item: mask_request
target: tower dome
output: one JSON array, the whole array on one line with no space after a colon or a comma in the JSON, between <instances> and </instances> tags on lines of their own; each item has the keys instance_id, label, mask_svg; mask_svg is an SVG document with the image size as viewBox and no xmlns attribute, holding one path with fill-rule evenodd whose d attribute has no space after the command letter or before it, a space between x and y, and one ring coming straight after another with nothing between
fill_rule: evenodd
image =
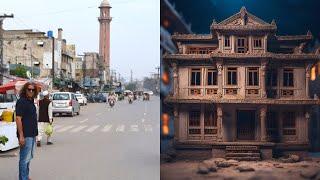
<instances>
[{"instance_id":1,"label":"tower dome","mask_svg":"<svg viewBox=\"0 0 320 180\"><path fill-rule=\"evenodd\" d=\"M107 0L103 0L100 5L100 7L111 7L109 1Z\"/></svg>"}]
</instances>

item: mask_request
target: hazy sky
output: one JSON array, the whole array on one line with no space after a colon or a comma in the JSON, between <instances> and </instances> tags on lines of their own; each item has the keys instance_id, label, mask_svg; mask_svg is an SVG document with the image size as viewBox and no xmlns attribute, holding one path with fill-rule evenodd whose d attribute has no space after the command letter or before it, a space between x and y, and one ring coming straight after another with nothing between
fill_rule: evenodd
<instances>
[{"instance_id":1,"label":"hazy sky","mask_svg":"<svg viewBox=\"0 0 320 180\"><path fill-rule=\"evenodd\" d=\"M130 78L130 69L132 69L134 78L140 78L147 76L156 71L155 67L160 65L159 47L160 35L159 26L160 22L160 5L159 0L110 0L112 21L111 24L111 69L114 69L126 78ZM0 10L0 14L14 14L14 18L4 20L4 29L34 29L46 32L53 29L55 37L57 37L57 28L63 28L63 36L67 41L68 44L75 44L76 48L77 54L83 54L83 52L99 52L99 46L98 40L99 36L99 24L97 18L99 15L99 6L102 0L7 0L1 2Z\"/></svg>"}]
</instances>

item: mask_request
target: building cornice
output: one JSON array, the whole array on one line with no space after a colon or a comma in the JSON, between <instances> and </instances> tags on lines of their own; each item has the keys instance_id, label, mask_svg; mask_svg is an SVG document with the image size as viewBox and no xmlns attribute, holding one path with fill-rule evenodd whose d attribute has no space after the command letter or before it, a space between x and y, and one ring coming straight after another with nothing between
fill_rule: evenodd
<instances>
[{"instance_id":1,"label":"building cornice","mask_svg":"<svg viewBox=\"0 0 320 180\"><path fill-rule=\"evenodd\" d=\"M318 54L282 54L268 53L250 54L230 53L221 53L213 52L215 53L207 54L168 54L163 56L163 59L168 60L202 60L218 58L222 58L243 59L248 59L265 58L279 60L318 60L320 59L320 55Z\"/></svg>"},{"instance_id":2,"label":"building cornice","mask_svg":"<svg viewBox=\"0 0 320 180\"><path fill-rule=\"evenodd\" d=\"M165 98L165 102L170 103L176 103L180 104L191 103L211 103L232 104L271 104L276 105L274 104L283 105L320 105L320 100L306 99L256 99L234 99L214 98L203 97L191 98L187 98L189 99L183 98L178 98L170 96L169 96Z\"/></svg>"}]
</instances>

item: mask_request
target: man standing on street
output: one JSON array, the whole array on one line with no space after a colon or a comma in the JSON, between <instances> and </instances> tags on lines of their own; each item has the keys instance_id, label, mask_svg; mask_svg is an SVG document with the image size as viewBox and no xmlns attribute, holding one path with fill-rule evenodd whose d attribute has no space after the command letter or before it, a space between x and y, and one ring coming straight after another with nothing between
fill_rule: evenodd
<instances>
[{"instance_id":1,"label":"man standing on street","mask_svg":"<svg viewBox=\"0 0 320 180\"><path fill-rule=\"evenodd\" d=\"M38 135L37 118L37 113L36 108L34 104L34 98L36 98L38 93L37 88L35 84L31 82L27 82L22 88L20 92L20 98L16 104L16 115L17 135L19 142L20 148L19 171L19 180L30 180L29 175L29 170L30 162L33 157L34 148L35 146L36 136Z\"/></svg>"},{"instance_id":2,"label":"man standing on street","mask_svg":"<svg viewBox=\"0 0 320 180\"><path fill-rule=\"evenodd\" d=\"M41 145L41 140L44 135L44 130L50 123L51 125L53 120L52 115L52 103L49 98L49 94L48 91L45 91L42 93L44 97L43 99L39 101L39 118L38 123L39 129L39 134L37 137L37 146L40 147ZM51 145L53 144L51 141L51 135L47 135L47 145Z\"/></svg>"}]
</instances>

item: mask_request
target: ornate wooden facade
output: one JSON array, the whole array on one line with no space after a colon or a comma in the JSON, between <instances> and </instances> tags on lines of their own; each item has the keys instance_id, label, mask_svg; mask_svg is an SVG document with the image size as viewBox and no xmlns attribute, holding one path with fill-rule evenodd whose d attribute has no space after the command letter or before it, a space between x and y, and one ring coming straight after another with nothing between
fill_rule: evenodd
<instances>
[{"instance_id":1,"label":"ornate wooden facade","mask_svg":"<svg viewBox=\"0 0 320 180\"><path fill-rule=\"evenodd\" d=\"M190 34L174 34L172 38L180 51L176 54L168 54L164 56L165 62L173 68L173 92L166 98L166 102L174 105L175 141L176 147L196 147L202 145L212 148L212 154L216 157L226 156L227 149L232 149L236 146L243 149L260 149L262 158L270 158L274 149L282 152L295 151L303 152L309 148L308 132L311 106L320 104L320 100L309 95L310 68L320 60L320 55L318 51L310 52L307 48L313 37L309 31L306 35L288 36L276 36L277 27L275 22L267 23L251 14L243 7L238 13L219 23L214 21L210 27L211 33L206 35Z\"/></svg>"}]
</instances>

